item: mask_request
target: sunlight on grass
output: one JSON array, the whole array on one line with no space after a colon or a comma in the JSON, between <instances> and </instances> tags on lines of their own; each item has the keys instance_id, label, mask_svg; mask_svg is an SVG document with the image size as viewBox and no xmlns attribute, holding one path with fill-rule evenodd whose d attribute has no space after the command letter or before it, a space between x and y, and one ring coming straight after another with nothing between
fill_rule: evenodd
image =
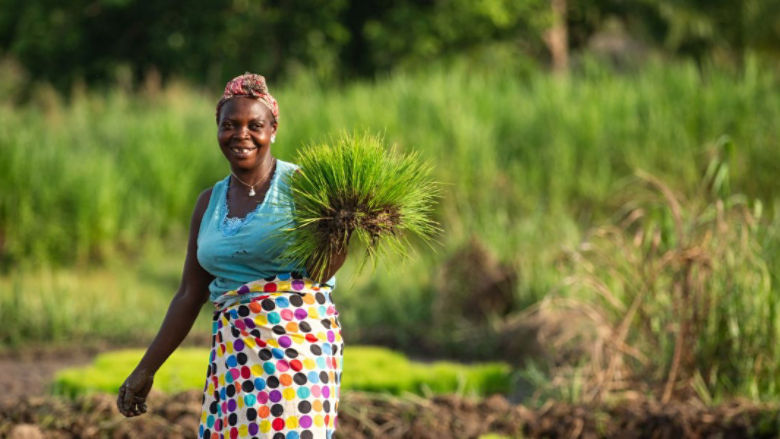
<instances>
[{"instance_id":1,"label":"sunlight on grass","mask_svg":"<svg viewBox=\"0 0 780 439\"><path fill-rule=\"evenodd\" d=\"M4 324L0 336L0 348L22 348L40 344L43 339L49 347L58 344L98 345L102 342L131 343L147 343L158 329L168 305L177 288L184 252L158 251L149 251L146 258L133 265L111 260L107 266L96 269L68 269L45 267L34 269L20 268L0 278L0 319ZM210 327L210 310L207 305L193 329L196 333L207 334Z\"/></svg>"},{"instance_id":2,"label":"sunlight on grass","mask_svg":"<svg viewBox=\"0 0 780 439\"><path fill-rule=\"evenodd\" d=\"M86 367L66 369L57 373L53 386L53 393L71 396L98 392L105 393L116 393L118 388L133 369L145 351L136 349L134 350L121 350L98 355L92 365ZM181 348L171 355L155 376L154 388L167 393L178 392L191 389L201 389L205 382L208 354L207 350L195 348Z\"/></svg>"},{"instance_id":3,"label":"sunlight on grass","mask_svg":"<svg viewBox=\"0 0 780 439\"><path fill-rule=\"evenodd\" d=\"M466 394L477 396L509 392L510 370L508 365L500 363L491 363L468 365L449 362L424 363L409 361L404 355L384 348L361 346L348 346L345 351L342 389L399 394L408 392L420 395L450 393ZM53 386L54 393L72 396L97 392L114 393L144 354L142 350L120 350L99 355L91 366L67 369L57 373ZM154 388L167 393L193 389L202 389L205 382L208 353L207 349L183 348L176 351L166 362L155 377Z\"/></svg>"},{"instance_id":4,"label":"sunlight on grass","mask_svg":"<svg viewBox=\"0 0 780 439\"><path fill-rule=\"evenodd\" d=\"M361 346L346 346L342 388L347 389L400 394L406 392L420 394L433 393L437 394L452 393L479 395L487 395L495 393L507 393L509 389L509 366L502 363L487 363L467 365L451 362L438 361L429 363L411 361L402 354L385 348Z\"/></svg>"}]
</instances>

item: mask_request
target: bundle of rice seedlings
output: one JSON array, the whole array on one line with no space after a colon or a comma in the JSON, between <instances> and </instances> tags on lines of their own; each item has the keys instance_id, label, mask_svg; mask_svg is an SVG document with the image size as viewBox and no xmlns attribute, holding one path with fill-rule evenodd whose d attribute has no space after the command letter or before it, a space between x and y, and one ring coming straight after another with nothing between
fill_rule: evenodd
<instances>
[{"instance_id":1,"label":"bundle of rice seedlings","mask_svg":"<svg viewBox=\"0 0 780 439\"><path fill-rule=\"evenodd\" d=\"M387 148L382 137L365 133L341 133L325 143L311 145L299 151L296 161L301 171L292 175L289 184L289 195L294 202L293 225L285 231L289 245L284 256L297 263L304 264L309 260L316 269L314 275L319 278L330 264L331 255L344 253L353 235L364 246L371 260L376 261L376 255L389 250L402 255L408 255L409 236L417 236L427 243L438 228L432 217L435 202L439 193L438 185L431 179L432 167L415 153L401 154L394 145Z\"/></svg>"}]
</instances>

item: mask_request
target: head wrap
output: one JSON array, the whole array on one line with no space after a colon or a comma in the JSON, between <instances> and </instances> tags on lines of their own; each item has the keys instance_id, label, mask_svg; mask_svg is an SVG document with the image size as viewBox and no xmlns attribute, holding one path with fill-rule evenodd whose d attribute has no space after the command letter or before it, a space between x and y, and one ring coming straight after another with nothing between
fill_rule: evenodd
<instances>
[{"instance_id":1,"label":"head wrap","mask_svg":"<svg viewBox=\"0 0 780 439\"><path fill-rule=\"evenodd\" d=\"M223 94L216 107L216 115L217 123L219 123L219 116L221 108L228 100L236 96L244 96L254 98L258 100L268 107L272 114L275 122L278 122L279 116L279 111L277 102L268 91L264 76L250 73L246 73L232 79L227 83Z\"/></svg>"}]
</instances>

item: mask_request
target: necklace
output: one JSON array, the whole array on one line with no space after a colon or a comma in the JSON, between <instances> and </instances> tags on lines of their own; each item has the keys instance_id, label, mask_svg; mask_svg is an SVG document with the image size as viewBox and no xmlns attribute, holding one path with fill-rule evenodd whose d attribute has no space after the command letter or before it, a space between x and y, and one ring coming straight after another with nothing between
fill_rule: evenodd
<instances>
[{"instance_id":1,"label":"necklace","mask_svg":"<svg viewBox=\"0 0 780 439\"><path fill-rule=\"evenodd\" d=\"M249 187L248 196L253 197L257 194L256 193L254 187L259 184L259 182L250 185L242 180L231 170L231 173L233 177L234 177L241 183L248 187ZM276 159L274 159L274 162L271 169L272 169L271 174L272 176L275 169L276 163ZM271 176L269 176L269 178L265 181L270 181Z\"/></svg>"}]
</instances>

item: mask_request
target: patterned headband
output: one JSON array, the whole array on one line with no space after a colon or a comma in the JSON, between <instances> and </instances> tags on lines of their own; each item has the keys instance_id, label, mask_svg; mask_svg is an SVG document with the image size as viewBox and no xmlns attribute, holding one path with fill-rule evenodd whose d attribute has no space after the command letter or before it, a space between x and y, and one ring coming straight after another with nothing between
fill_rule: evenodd
<instances>
[{"instance_id":1,"label":"patterned headband","mask_svg":"<svg viewBox=\"0 0 780 439\"><path fill-rule=\"evenodd\" d=\"M226 101L236 96L245 96L255 98L268 107L277 123L279 119L279 112L278 103L268 91L264 76L250 73L246 73L232 79L227 83L223 94L216 107L216 115L217 123L219 123L219 115L221 108Z\"/></svg>"}]
</instances>

